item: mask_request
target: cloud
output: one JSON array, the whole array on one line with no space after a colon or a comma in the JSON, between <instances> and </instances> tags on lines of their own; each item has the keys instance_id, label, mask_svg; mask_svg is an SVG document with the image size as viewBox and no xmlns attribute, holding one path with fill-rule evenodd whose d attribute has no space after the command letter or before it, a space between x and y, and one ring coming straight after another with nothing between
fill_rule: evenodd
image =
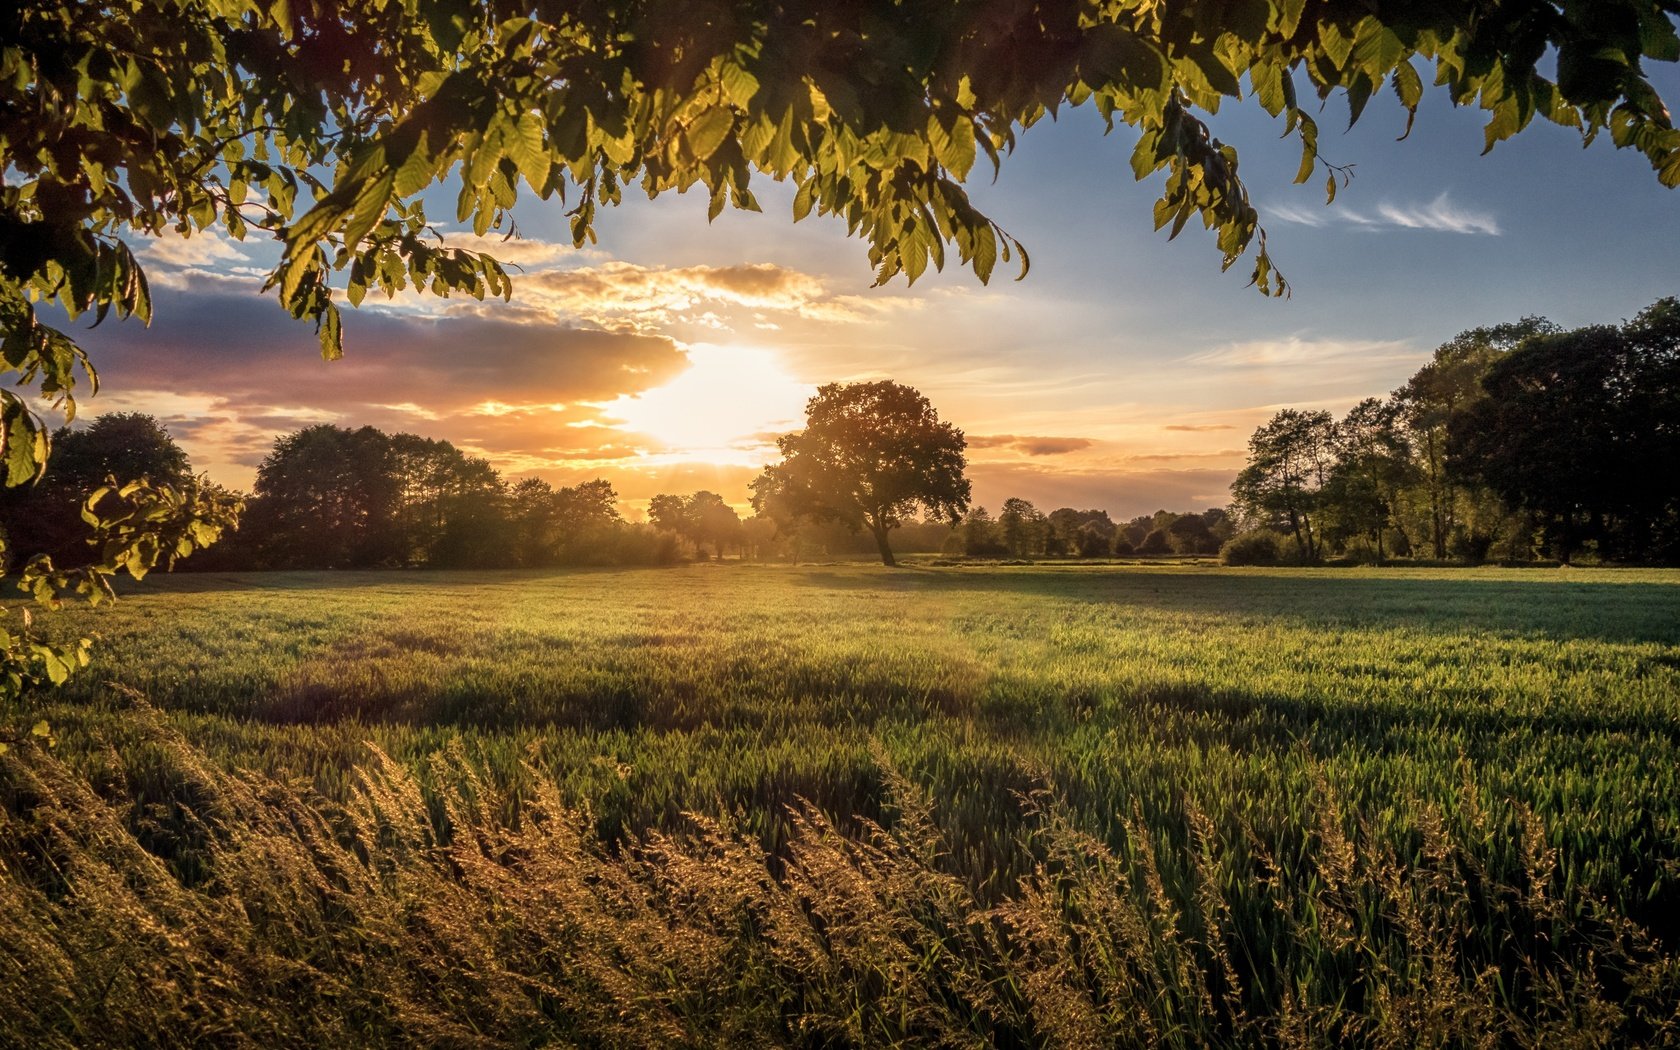
<instances>
[{"instance_id":1,"label":"cloud","mask_svg":"<svg viewBox=\"0 0 1680 1050\"><path fill-rule=\"evenodd\" d=\"M1236 429L1232 424L1170 424L1163 426L1162 430L1178 432L1204 432Z\"/></svg>"},{"instance_id":2,"label":"cloud","mask_svg":"<svg viewBox=\"0 0 1680 1050\"><path fill-rule=\"evenodd\" d=\"M1132 463L1167 463L1206 460L1240 460L1245 454L1243 449L1225 449L1208 452L1181 452L1131 455L1126 457L1126 461Z\"/></svg>"},{"instance_id":3,"label":"cloud","mask_svg":"<svg viewBox=\"0 0 1680 1050\"><path fill-rule=\"evenodd\" d=\"M1234 369L1304 366L1322 367L1339 364L1373 365L1409 361L1419 358L1419 353L1408 344L1398 341L1313 339L1291 336L1286 338L1242 341L1191 354L1181 360L1186 364ZM1165 429L1181 429L1170 426Z\"/></svg>"},{"instance_id":4,"label":"cloud","mask_svg":"<svg viewBox=\"0 0 1680 1050\"><path fill-rule=\"evenodd\" d=\"M764 312L797 312L825 295L822 281L806 273L770 264L723 266L647 267L615 262L596 267L544 270L515 280L515 298L521 304L562 317L581 320L606 327L656 328L680 320L712 328L725 326L718 309L733 308L754 311L754 323L763 323Z\"/></svg>"},{"instance_id":5,"label":"cloud","mask_svg":"<svg viewBox=\"0 0 1680 1050\"><path fill-rule=\"evenodd\" d=\"M110 324L78 334L99 367L106 391L90 407L96 412L128 407L155 413L179 436L199 466L214 469L225 483L247 484L245 469L262 459L274 437L314 423L371 424L389 430L408 430L551 464L587 451L593 438L624 447L624 434L602 428L597 433L575 428L600 422L595 403L661 386L683 371L689 360L681 347L668 337L549 324L529 325L467 315L426 316L367 311L347 315L344 359L323 362L310 325L291 321L274 302L252 294L234 295L215 287L207 295L161 290L155 325Z\"/></svg>"},{"instance_id":6,"label":"cloud","mask_svg":"<svg viewBox=\"0 0 1680 1050\"><path fill-rule=\"evenodd\" d=\"M505 266L529 271L549 268L574 259L580 255L580 250L569 245L522 237L506 237L498 235L478 235L468 232L451 231L444 235L444 243L451 247L465 249L490 255Z\"/></svg>"},{"instance_id":7,"label":"cloud","mask_svg":"<svg viewBox=\"0 0 1680 1050\"><path fill-rule=\"evenodd\" d=\"M186 237L172 232L154 237L139 238L136 242L143 266L181 269L210 267L218 263L235 263L248 264L250 260L242 245L218 230L208 230Z\"/></svg>"},{"instance_id":8,"label":"cloud","mask_svg":"<svg viewBox=\"0 0 1680 1050\"><path fill-rule=\"evenodd\" d=\"M1066 454L1091 447L1095 443L1087 438L1004 435L965 435L969 447L977 449L1009 449L1021 452L1029 456L1046 456Z\"/></svg>"},{"instance_id":9,"label":"cloud","mask_svg":"<svg viewBox=\"0 0 1680 1050\"><path fill-rule=\"evenodd\" d=\"M1495 216L1466 208L1451 201L1445 190L1431 201L1421 204L1378 203L1373 213L1344 206L1309 209L1287 204L1272 205L1265 213L1284 222L1318 228L1341 225L1370 230L1387 228L1498 236L1503 232Z\"/></svg>"}]
</instances>

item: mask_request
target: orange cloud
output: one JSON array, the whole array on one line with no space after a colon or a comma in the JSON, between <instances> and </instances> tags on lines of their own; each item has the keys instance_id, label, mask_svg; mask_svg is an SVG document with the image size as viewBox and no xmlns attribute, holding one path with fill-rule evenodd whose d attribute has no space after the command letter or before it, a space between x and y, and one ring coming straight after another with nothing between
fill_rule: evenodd
<instances>
[{"instance_id":1,"label":"orange cloud","mask_svg":"<svg viewBox=\"0 0 1680 1050\"><path fill-rule=\"evenodd\" d=\"M718 328L723 322L714 315L716 309L733 308L755 311L796 311L824 297L823 283L812 275L770 264L668 268L614 262L598 267L542 270L515 281L515 300L528 307L605 326L658 327L679 319Z\"/></svg>"},{"instance_id":2,"label":"orange cloud","mask_svg":"<svg viewBox=\"0 0 1680 1050\"><path fill-rule=\"evenodd\" d=\"M971 435L966 438L969 447L979 449L1001 448L1018 451L1030 456L1045 456L1066 454L1092 447L1096 443L1090 439L1073 437L1047 437L1004 434L1000 435Z\"/></svg>"}]
</instances>

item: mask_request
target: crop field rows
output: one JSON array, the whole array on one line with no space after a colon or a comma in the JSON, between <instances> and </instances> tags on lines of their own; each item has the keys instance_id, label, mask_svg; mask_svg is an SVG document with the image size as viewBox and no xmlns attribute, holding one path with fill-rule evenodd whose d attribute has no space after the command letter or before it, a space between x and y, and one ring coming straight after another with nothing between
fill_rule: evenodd
<instances>
[{"instance_id":1,"label":"crop field rows","mask_svg":"<svg viewBox=\"0 0 1680 1050\"><path fill-rule=\"evenodd\" d=\"M488 574L271 574L165 577L74 623L101 635L95 667L60 694L12 713L12 724L48 719L57 744L24 741L0 758L0 978L35 1045L205 1040L455 1044L1254 1045L1662 1042L1680 1039L1680 572L1615 570L1231 570L1185 565L963 567L723 564L678 569Z\"/></svg>"}]
</instances>

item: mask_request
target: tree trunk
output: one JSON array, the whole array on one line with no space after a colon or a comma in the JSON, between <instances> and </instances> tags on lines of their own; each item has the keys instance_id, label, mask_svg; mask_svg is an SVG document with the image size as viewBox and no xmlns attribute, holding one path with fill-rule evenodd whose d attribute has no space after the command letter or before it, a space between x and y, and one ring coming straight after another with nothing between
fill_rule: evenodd
<instances>
[{"instance_id":1,"label":"tree trunk","mask_svg":"<svg viewBox=\"0 0 1680 1050\"><path fill-rule=\"evenodd\" d=\"M888 542L888 529L883 525L872 525L870 527L876 541L883 564L889 567L896 567L896 563Z\"/></svg>"}]
</instances>

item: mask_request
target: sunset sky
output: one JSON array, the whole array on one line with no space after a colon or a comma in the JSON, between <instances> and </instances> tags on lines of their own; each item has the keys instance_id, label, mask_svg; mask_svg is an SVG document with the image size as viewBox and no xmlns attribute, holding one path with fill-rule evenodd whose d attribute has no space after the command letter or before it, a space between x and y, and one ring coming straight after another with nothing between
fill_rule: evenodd
<instances>
[{"instance_id":1,"label":"sunset sky","mask_svg":"<svg viewBox=\"0 0 1680 1050\"><path fill-rule=\"evenodd\" d=\"M1322 116L1324 156L1357 166L1354 181L1326 208L1322 176L1294 187L1297 148L1252 104L1230 107L1214 127L1241 150L1243 171L1294 298L1270 301L1246 287L1247 259L1223 275L1209 236L1192 228L1171 244L1149 224L1158 181L1134 184L1127 161L1134 137L1123 127L1105 138L1094 112L1073 110L1029 130L997 182L972 185L974 202L1030 247L1034 266L1022 283L1002 266L989 288L962 269L873 289L864 242L847 239L839 219L790 220L791 192L765 179L755 187L765 214L727 213L708 227L703 195L633 200L601 216L598 247L572 250L559 203L530 200L515 210L522 239L485 245L519 267L512 304L411 297L346 313L346 358L321 362L313 333L256 290L275 255L271 244L207 238L153 241L143 249L158 307L153 327L112 322L82 335L104 383L92 411L140 410L157 414L201 468L223 483L246 488L275 437L312 423L365 424L447 439L514 478L535 474L561 485L603 476L616 486L632 518L653 493L711 488L738 505L778 434L798 426L804 399L823 381L889 378L919 387L968 436L976 502L992 507L1017 494L1042 506L1103 507L1117 516L1224 504L1249 431L1281 406L1346 407L1399 385L1440 342L1466 328L1540 313L1566 325L1621 321L1662 295L1680 294L1680 194L1661 188L1643 158L1601 142L1583 151L1574 131L1538 125L1483 157L1479 113L1454 111L1430 95L1408 141L1399 107L1374 101L1356 129L1342 135L1339 100ZM1671 104L1680 96L1680 77L1666 69L1656 84ZM435 191L434 216L453 215L453 189Z\"/></svg>"}]
</instances>

